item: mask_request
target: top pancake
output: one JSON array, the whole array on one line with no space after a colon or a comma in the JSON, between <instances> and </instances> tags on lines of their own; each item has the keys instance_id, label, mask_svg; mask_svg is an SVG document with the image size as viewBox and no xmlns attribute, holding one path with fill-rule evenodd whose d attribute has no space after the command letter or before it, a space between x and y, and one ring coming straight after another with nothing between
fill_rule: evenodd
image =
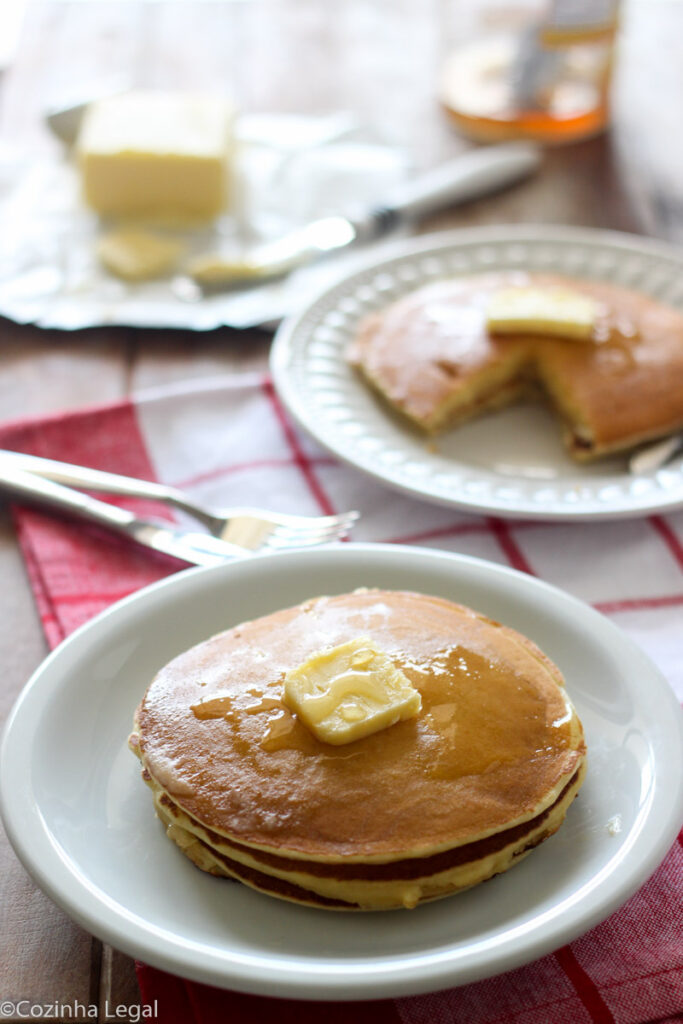
<instances>
[{"instance_id":1,"label":"top pancake","mask_svg":"<svg viewBox=\"0 0 683 1024\"><path fill-rule=\"evenodd\" d=\"M424 429L434 431L474 413L497 395L511 396L510 384L524 374L539 380L571 427L570 446L578 457L618 450L683 427L683 314L644 295L605 283L570 279L554 275L509 271L463 277L424 286L364 320L348 355L390 403ZM500 288L529 285L544 287L569 287L595 299L605 306L592 343L529 335L494 336L486 330L486 310L492 294Z\"/></svg>"},{"instance_id":2,"label":"top pancake","mask_svg":"<svg viewBox=\"0 0 683 1024\"><path fill-rule=\"evenodd\" d=\"M316 599L229 630L178 656L158 674L142 700L136 716L143 763L170 796L189 814L225 836L270 850L315 858L390 858L428 852L478 839L538 813L551 803L581 760L584 746L580 723L570 710L558 671L530 641L468 609L437 598L402 592L363 591L336 597ZM360 636L371 636L422 693L422 710L419 717L337 748L318 741L281 703L284 675L316 651Z\"/></svg>"},{"instance_id":3,"label":"top pancake","mask_svg":"<svg viewBox=\"0 0 683 1024\"><path fill-rule=\"evenodd\" d=\"M578 766L584 753L582 729L567 699L558 670L528 639L463 607L441 599L405 592L370 590L312 601L230 629L182 654L158 673L138 709L137 719L143 762L159 784L193 817L215 831L247 844L315 859L390 859L435 851L480 838L532 817L551 804ZM317 651L360 636L371 636L423 695L420 715L340 748L319 742L281 703L283 675Z\"/></svg>"}]
</instances>

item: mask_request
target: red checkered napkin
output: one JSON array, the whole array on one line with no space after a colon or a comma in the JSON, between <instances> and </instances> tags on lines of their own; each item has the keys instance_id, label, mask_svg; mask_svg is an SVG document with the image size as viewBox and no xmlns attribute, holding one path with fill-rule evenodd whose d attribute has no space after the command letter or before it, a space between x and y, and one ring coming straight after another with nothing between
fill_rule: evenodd
<instances>
[{"instance_id":1,"label":"red checkered napkin","mask_svg":"<svg viewBox=\"0 0 683 1024\"><path fill-rule=\"evenodd\" d=\"M0 446L173 484L210 503L264 505L309 515L360 507L364 517L353 535L360 540L416 543L458 551L512 566L556 584L609 615L646 650L683 699L683 659L680 642L683 601L683 513L607 524L548 524L473 517L397 495L330 458L294 429L267 379L250 375L146 394L136 400L0 427ZM360 1024L600 1024L635 1024L683 1020L683 840L681 836L657 872L619 912L581 938L534 963L495 978L431 995L360 1004L326 1004L266 999L227 992L177 978L141 964L137 969L144 1002L157 1004L157 1019L165 1024L243 1024L272 1019L284 1024L338 1024L351 1020ZM176 563L90 529L22 508L15 513L19 538L48 640L53 646L83 622L123 596L181 567ZM161 514L157 505L129 499L120 502L143 513Z\"/></svg>"}]
</instances>

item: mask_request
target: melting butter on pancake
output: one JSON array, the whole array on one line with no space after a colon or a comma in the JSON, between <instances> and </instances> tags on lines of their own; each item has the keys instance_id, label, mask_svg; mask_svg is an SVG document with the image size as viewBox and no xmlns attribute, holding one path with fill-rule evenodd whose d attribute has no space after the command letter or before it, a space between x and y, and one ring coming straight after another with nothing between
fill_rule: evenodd
<instances>
[{"instance_id":1,"label":"melting butter on pancake","mask_svg":"<svg viewBox=\"0 0 683 1024\"><path fill-rule=\"evenodd\" d=\"M463 277L429 284L364 319L348 352L349 360L392 407L409 418L418 428L433 433L541 389L563 422L567 449L579 461L626 449L683 428L683 314L644 295L606 283L565 278L560 276L508 271ZM593 311L585 320L583 339L558 336L558 324L551 325L545 334L535 330L498 334L487 325L487 313L498 297L515 291L535 294L571 293L575 306L581 297Z\"/></svg>"},{"instance_id":2,"label":"melting butter on pancake","mask_svg":"<svg viewBox=\"0 0 683 1024\"><path fill-rule=\"evenodd\" d=\"M283 702L316 737L324 742L339 745L355 741L417 714L421 706L421 695L384 652L379 650L370 638L362 637L313 654L306 662L285 674Z\"/></svg>"},{"instance_id":3,"label":"melting butter on pancake","mask_svg":"<svg viewBox=\"0 0 683 1024\"><path fill-rule=\"evenodd\" d=\"M531 641L473 611L443 599L407 592L369 590L313 600L226 631L182 654L157 674L137 710L131 743L169 836L197 866L210 873L236 878L257 889L288 900L331 909L385 909L413 905L459 891L505 870L559 827L583 780L585 755L582 727L567 696L559 670ZM361 639L372 642L421 696L418 714L340 746L321 741L283 701L285 676L320 653Z\"/></svg>"}]
</instances>

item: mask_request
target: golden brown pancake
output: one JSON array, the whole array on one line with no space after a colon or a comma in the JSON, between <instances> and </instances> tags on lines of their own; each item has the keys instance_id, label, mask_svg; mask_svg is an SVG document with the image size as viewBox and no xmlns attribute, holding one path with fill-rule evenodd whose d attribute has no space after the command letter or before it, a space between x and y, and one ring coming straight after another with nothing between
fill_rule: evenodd
<instances>
[{"instance_id":1,"label":"golden brown pancake","mask_svg":"<svg viewBox=\"0 0 683 1024\"><path fill-rule=\"evenodd\" d=\"M538 385L564 422L566 447L575 458L585 460L625 449L683 428L683 314L637 292L600 282L575 280L552 275L510 271L463 277L427 285L395 302L385 310L364 318L347 358L391 405L422 429L432 433L517 399ZM591 343L537 335L494 335L486 329L486 311L492 295L499 289L514 286L569 287L595 299L603 306Z\"/></svg>"},{"instance_id":2,"label":"golden brown pancake","mask_svg":"<svg viewBox=\"0 0 683 1024\"><path fill-rule=\"evenodd\" d=\"M182 654L159 672L139 705L132 742L169 835L201 869L238 878L256 888L289 900L338 909L379 909L408 906L466 888L505 869L558 828L583 779L585 750L581 725L567 697L560 672L533 643L516 632L450 601L408 592L371 590L310 601L226 631ZM319 741L282 702L284 675L315 653L361 636L370 636L421 693L420 715L340 747Z\"/></svg>"}]
</instances>

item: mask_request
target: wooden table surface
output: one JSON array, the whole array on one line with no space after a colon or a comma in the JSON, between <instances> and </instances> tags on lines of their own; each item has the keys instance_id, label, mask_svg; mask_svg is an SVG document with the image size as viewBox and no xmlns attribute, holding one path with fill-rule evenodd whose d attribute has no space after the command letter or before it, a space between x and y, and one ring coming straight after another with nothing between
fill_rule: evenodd
<instances>
[{"instance_id":1,"label":"wooden table surface","mask_svg":"<svg viewBox=\"0 0 683 1024\"><path fill-rule=\"evenodd\" d=\"M92 88L111 72L124 72L136 86L195 87L233 92L241 110L319 113L350 109L377 138L406 150L417 167L428 168L468 147L447 122L435 99L436 75L445 53L467 30L478 5L474 0L347 0L332 7L321 0L234 0L230 2L120 3L51 1L29 5L18 52L0 79L0 139L42 153L55 146L42 125L41 112L71 90ZM606 135L565 149L549 151L540 175L513 190L432 219L424 229L525 221L584 225L632 231L683 243L683 133L681 124L683 5L669 0L635 0L625 5L614 91L613 129ZM0 321L0 421L117 398L146 386L266 365L269 338L264 332L221 330L203 334L109 328L63 333ZM86 934L33 885L3 837L0 841L0 998L46 1004L134 1006L139 998L131 960ZM0 646L3 670L0 709L3 719L20 689L47 651L11 524L4 508L0 508Z\"/></svg>"}]
</instances>

